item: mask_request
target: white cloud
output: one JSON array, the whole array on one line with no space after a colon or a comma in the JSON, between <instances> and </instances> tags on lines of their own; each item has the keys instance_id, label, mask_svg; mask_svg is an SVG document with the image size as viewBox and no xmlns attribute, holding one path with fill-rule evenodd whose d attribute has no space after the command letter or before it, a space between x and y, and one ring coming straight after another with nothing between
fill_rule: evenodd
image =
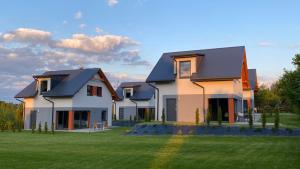
<instances>
[{"instance_id":1,"label":"white cloud","mask_svg":"<svg viewBox=\"0 0 300 169\"><path fill-rule=\"evenodd\" d=\"M84 24L80 24L79 27L80 28L82 29L86 27L88 25Z\"/></svg>"},{"instance_id":2,"label":"white cloud","mask_svg":"<svg viewBox=\"0 0 300 169\"><path fill-rule=\"evenodd\" d=\"M146 75L142 75L136 74L134 76L123 72L105 72L105 74L112 85L115 89L123 82L130 82L145 81Z\"/></svg>"},{"instance_id":3,"label":"white cloud","mask_svg":"<svg viewBox=\"0 0 300 169\"><path fill-rule=\"evenodd\" d=\"M100 34L104 32L103 29L102 29L98 27L95 28L96 33Z\"/></svg>"},{"instance_id":4,"label":"white cloud","mask_svg":"<svg viewBox=\"0 0 300 169\"><path fill-rule=\"evenodd\" d=\"M74 16L75 19L80 19L84 16L83 15L81 11L77 11Z\"/></svg>"},{"instance_id":5,"label":"white cloud","mask_svg":"<svg viewBox=\"0 0 300 169\"><path fill-rule=\"evenodd\" d=\"M269 47L275 45L271 42L266 41L262 41L258 43L259 46L264 47Z\"/></svg>"},{"instance_id":6,"label":"white cloud","mask_svg":"<svg viewBox=\"0 0 300 169\"><path fill-rule=\"evenodd\" d=\"M107 0L107 4L110 6L114 6L114 5L118 4L118 0Z\"/></svg>"},{"instance_id":7,"label":"white cloud","mask_svg":"<svg viewBox=\"0 0 300 169\"><path fill-rule=\"evenodd\" d=\"M138 42L126 36L112 35L106 35L90 36L83 34L73 34L70 38L60 39L54 39L51 32L41 30L25 28L20 28L15 30L6 32L0 35L0 78L9 79L0 82L0 98L3 93L9 89L15 91L15 92L33 80L29 75L42 73L43 71L50 70L71 69L78 68L82 66L87 67L90 65L112 64L119 65L124 64L130 66L147 66L150 64L139 56ZM130 79L130 77L119 73L118 76L110 76L117 81Z\"/></svg>"}]
</instances>

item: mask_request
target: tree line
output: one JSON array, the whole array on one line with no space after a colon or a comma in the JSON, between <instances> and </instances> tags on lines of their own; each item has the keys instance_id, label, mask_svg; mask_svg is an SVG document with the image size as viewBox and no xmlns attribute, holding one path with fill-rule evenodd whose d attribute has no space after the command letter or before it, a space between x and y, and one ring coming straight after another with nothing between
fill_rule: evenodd
<instances>
[{"instance_id":1,"label":"tree line","mask_svg":"<svg viewBox=\"0 0 300 169\"><path fill-rule=\"evenodd\" d=\"M1 131L10 129L14 131L16 129L21 130L23 127L23 105L21 104L9 103L3 102L5 101L0 101L0 129L3 130Z\"/></svg>"},{"instance_id":2,"label":"tree line","mask_svg":"<svg viewBox=\"0 0 300 169\"><path fill-rule=\"evenodd\" d=\"M273 112L280 111L295 113L300 113L300 54L296 54L292 60L292 64L295 66L295 70L289 70L285 69L283 74L278 81L274 82L269 88L263 85L259 87L258 91L255 95L255 104L259 111Z\"/></svg>"}]
</instances>

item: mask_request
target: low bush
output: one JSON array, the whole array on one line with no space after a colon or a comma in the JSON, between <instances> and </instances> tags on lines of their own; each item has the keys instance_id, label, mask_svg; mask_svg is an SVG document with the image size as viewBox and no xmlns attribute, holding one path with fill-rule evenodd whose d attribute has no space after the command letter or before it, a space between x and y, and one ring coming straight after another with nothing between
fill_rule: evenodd
<instances>
[{"instance_id":1,"label":"low bush","mask_svg":"<svg viewBox=\"0 0 300 169\"><path fill-rule=\"evenodd\" d=\"M278 110L275 112L274 125L275 130L278 130L279 128L279 121L280 123L279 115L279 111Z\"/></svg>"},{"instance_id":2,"label":"low bush","mask_svg":"<svg viewBox=\"0 0 300 169\"><path fill-rule=\"evenodd\" d=\"M262 128L265 128L266 126L266 115L265 111L262 111Z\"/></svg>"},{"instance_id":3,"label":"low bush","mask_svg":"<svg viewBox=\"0 0 300 169\"><path fill-rule=\"evenodd\" d=\"M195 122L197 126L199 123L199 108L197 108L195 114Z\"/></svg>"},{"instance_id":4,"label":"low bush","mask_svg":"<svg viewBox=\"0 0 300 169\"><path fill-rule=\"evenodd\" d=\"M246 131L246 128L243 126L240 127L240 132L242 132Z\"/></svg>"},{"instance_id":5,"label":"low bush","mask_svg":"<svg viewBox=\"0 0 300 169\"><path fill-rule=\"evenodd\" d=\"M222 110L220 106L218 108L217 114L217 118L219 126L223 125L222 124Z\"/></svg>"},{"instance_id":6,"label":"low bush","mask_svg":"<svg viewBox=\"0 0 300 169\"><path fill-rule=\"evenodd\" d=\"M293 129L289 128L286 128L286 131L290 134L294 133L293 132Z\"/></svg>"},{"instance_id":7,"label":"low bush","mask_svg":"<svg viewBox=\"0 0 300 169\"><path fill-rule=\"evenodd\" d=\"M208 127L210 125L211 117L211 111L208 111L206 117L206 123Z\"/></svg>"},{"instance_id":8,"label":"low bush","mask_svg":"<svg viewBox=\"0 0 300 169\"><path fill-rule=\"evenodd\" d=\"M42 132L42 128L41 123L40 121L38 127L38 132L41 133Z\"/></svg>"},{"instance_id":9,"label":"low bush","mask_svg":"<svg viewBox=\"0 0 300 169\"><path fill-rule=\"evenodd\" d=\"M254 129L254 132L262 132L262 129L261 128L258 128Z\"/></svg>"},{"instance_id":10,"label":"low bush","mask_svg":"<svg viewBox=\"0 0 300 169\"><path fill-rule=\"evenodd\" d=\"M166 118L165 114L165 110L163 108L162 113L162 124L165 124Z\"/></svg>"},{"instance_id":11,"label":"low bush","mask_svg":"<svg viewBox=\"0 0 300 169\"><path fill-rule=\"evenodd\" d=\"M44 124L44 132L47 133L48 133L48 125L46 121Z\"/></svg>"}]
</instances>

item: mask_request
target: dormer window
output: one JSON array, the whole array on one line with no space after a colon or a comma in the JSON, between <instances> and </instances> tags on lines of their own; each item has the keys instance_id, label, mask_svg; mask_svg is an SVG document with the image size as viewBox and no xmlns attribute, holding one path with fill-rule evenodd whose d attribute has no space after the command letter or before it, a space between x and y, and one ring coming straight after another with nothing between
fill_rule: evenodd
<instances>
[{"instance_id":1,"label":"dormer window","mask_svg":"<svg viewBox=\"0 0 300 169\"><path fill-rule=\"evenodd\" d=\"M179 77L182 78L189 78L191 74L191 62L189 61L180 61L179 64Z\"/></svg>"},{"instance_id":2,"label":"dormer window","mask_svg":"<svg viewBox=\"0 0 300 169\"><path fill-rule=\"evenodd\" d=\"M124 91L125 98L130 98L132 95L132 89L128 88L125 88Z\"/></svg>"},{"instance_id":3,"label":"dormer window","mask_svg":"<svg viewBox=\"0 0 300 169\"><path fill-rule=\"evenodd\" d=\"M47 92L48 90L48 80L42 80L40 83L40 93Z\"/></svg>"}]
</instances>

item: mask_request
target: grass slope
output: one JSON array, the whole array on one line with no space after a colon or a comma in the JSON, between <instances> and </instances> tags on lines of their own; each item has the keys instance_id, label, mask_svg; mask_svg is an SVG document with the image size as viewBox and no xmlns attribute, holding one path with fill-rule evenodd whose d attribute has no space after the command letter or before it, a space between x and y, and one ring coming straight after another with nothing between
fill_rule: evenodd
<instances>
[{"instance_id":1,"label":"grass slope","mask_svg":"<svg viewBox=\"0 0 300 169\"><path fill-rule=\"evenodd\" d=\"M159 168L174 168L178 169L183 168L207 168L211 169L220 168L233 168L237 169L256 168L270 169L268 168L287 169L291 169L300 168L300 137L228 137L200 136L127 136L123 134L126 128L117 128L104 133L95 133L91 134L83 133L56 133L55 135L47 134L32 134L28 132L17 133L5 132L0 132L0 169L7 169L16 168L29 169L41 168L44 169L58 169L62 168L75 169L93 169L97 168L128 169Z\"/></svg>"}]
</instances>

